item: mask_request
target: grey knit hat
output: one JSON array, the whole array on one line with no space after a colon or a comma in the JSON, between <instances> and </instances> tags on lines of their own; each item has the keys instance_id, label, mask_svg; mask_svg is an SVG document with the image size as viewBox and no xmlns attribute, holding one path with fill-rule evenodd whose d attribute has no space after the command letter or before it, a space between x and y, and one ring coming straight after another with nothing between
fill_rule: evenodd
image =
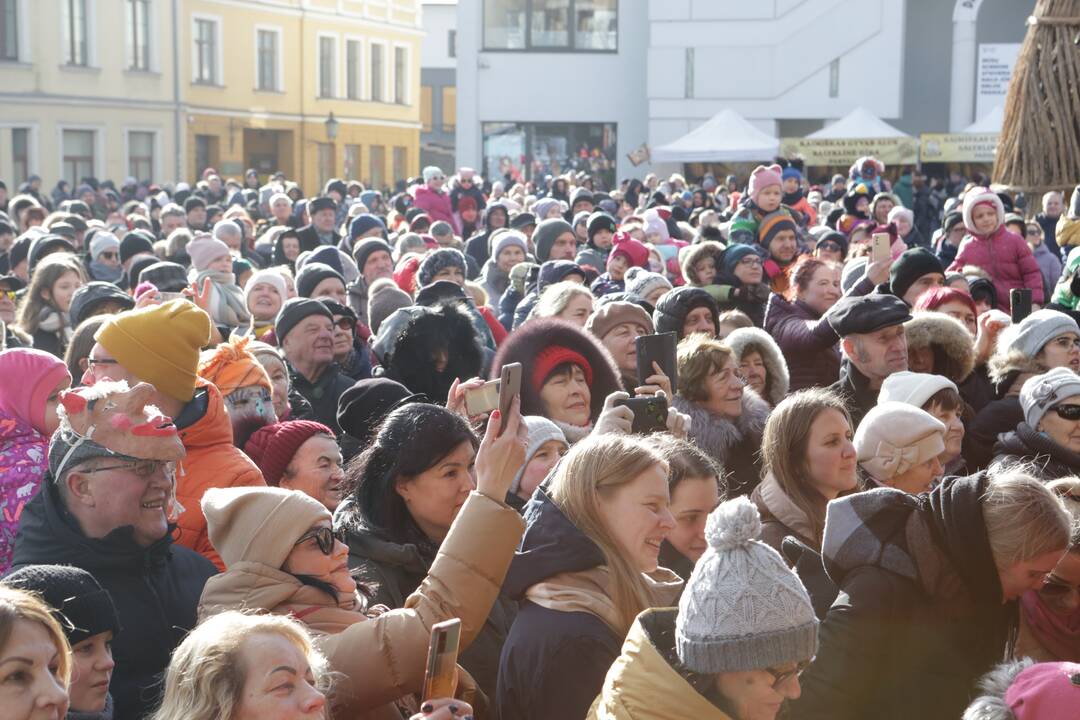
<instances>
[{"instance_id":1,"label":"grey knit hat","mask_svg":"<svg viewBox=\"0 0 1080 720\"><path fill-rule=\"evenodd\" d=\"M638 267L632 267L625 273L625 288L626 292L643 299L647 298L650 294L659 288L666 290L671 290L673 286L663 275Z\"/></svg>"},{"instance_id":2,"label":"grey knit hat","mask_svg":"<svg viewBox=\"0 0 1080 720\"><path fill-rule=\"evenodd\" d=\"M433 251L426 256L421 263L417 272L417 284L419 288L432 283L435 275L442 270L449 267L458 267L464 277L468 271L465 258L462 252L453 248L444 247Z\"/></svg>"},{"instance_id":3,"label":"grey knit hat","mask_svg":"<svg viewBox=\"0 0 1080 720\"><path fill-rule=\"evenodd\" d=\"M799 579L774 549L756 539L760 535L761 522L757 507L743 495L721 504L708 517L705 532L709 547L697 563L680 600L676 626L676 648L679 659L691 671L704 674L758 670L788 663L809 660L816 652L818 623L808 593Z\"/></svg>"},{"instance_id":4,"label":"grey knit hat","mask_svg":"<svg viewBox=\"0 0 1080 720\"><path fill-rule=\"evenodd\" d=\"M528 432L528 443L524 462L516 473L509 492L516 493L519 488L526 467L533 457L546 442L554 440L568 445L563 431L552 421L542 416L523 416L522 419Z\"/></svg>"},{"instance_id":5,"label":"grey knit hat","mask_svg":"<svg viewBox=\"0 0 1080 720\"><path fill-rule=\"evenodd\" d=\"M1067 367L1059 367L1039 375L1034 376L1025 381L1020 391L1020 401L1024 414L1025 421L1032 429L1036 429L1047 411L1064 400L1080 394L1080 377Z\"/></svg>"},{"instance_id":6,"label":"grey knit hat","mask_svg":"<svg viewBox=\"0 0 1080 720\"><path fill-rule=\"evenodd\" d=\"M1029 357L1033 357L1052 339L1064 333L1070 332L1080 335L1080 328L1075 320L1058 310L1041 309L1032 313L1017 325L1005 329L998 338L998 350L1005 348L1018 351Z\"/></svg>"}]
</instances>

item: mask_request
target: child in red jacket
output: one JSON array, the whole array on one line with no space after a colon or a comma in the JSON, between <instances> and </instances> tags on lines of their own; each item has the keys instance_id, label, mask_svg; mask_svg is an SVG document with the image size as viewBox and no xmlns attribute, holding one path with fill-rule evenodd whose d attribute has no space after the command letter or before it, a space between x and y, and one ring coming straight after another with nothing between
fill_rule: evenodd
<instances>
[{"instance_id":1,"label":"child in red jacket","mask_svg":"<svg viewBox=\"0 0 1080 720\"><path fill-rule=\"evenodd\" d=\"M978 266L989 274L996 290L999 306L1006 312L1010 311L1010 290L1014 288L1030 288L1032 292L1032 302L1038 306L1044 303L1042 275L1031 249L1023 238L1004 227L1004 209L1000 198L986 187L975 187L966 193L963 203L963 221L968 232L960 246L955 259L949 267L948 271L959 271L966 265Z\"/></svg>"}]
</instances>

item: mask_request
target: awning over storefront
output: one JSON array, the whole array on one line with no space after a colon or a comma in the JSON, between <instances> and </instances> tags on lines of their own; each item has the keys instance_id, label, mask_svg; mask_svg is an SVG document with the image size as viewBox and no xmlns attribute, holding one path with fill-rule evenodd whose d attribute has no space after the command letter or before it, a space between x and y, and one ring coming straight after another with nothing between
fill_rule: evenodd
<instances>
[{"instance_id":1,"label":"awning over storefront","mask_svg":"<svg viewBox=\"0 0 1080 720\"><path fill-rule=\"evenodd\" d=\"M841 119L803 138L785 138L781 140L781 155L791 158L800 156L806 166L840 166L849 165L864 155L873 155L888 165L914 164L918 157L919 144L917 140L885 122L863 107L857 107Z\"/></svg>"},{"instance_id":2,"label":"awning over storefront","mask_svg":"<svg viewBox=\"0 0 1080 720\"><path fill-rule=\"evenodd\" d=\"M725 109L697 128L675 141L652 149L651 158L653 162L705 163L716 162L748 162L769 160L777 155L779 148L779 140L756 128L734 110Z\"/></svg>"}]
</instances>

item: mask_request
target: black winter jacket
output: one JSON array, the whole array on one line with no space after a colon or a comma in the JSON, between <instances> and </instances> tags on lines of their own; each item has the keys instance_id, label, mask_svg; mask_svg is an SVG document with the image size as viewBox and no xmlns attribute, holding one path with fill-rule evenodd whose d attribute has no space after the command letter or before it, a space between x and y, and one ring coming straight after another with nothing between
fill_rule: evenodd
<instances>
[{"instance_id":1,"label":"black winter jacket","mask_svg":"<svg viewBox=\"0 0 1080 720\"><path fill-rule=\"evenodd\" d=\"M926 519L929 536L918 541L927 545L915 555L938 554L943 565L933 594L923 584L885 568L881 557L843 572L829 562L829 525L826 529L825 564L830 577L839 585L840 593L821 626L816 659L801 678L802 696L793 703L791 717L803 720L860 720L871 717L881 720L956 720L970 702L978 679L1004 659L1015 640L1018 617L1016 601L1004 603L1001 585L990 549L980 503L986 484L986 474L947 479L929 494L908 499ZM905 523L886 517L876 531L858 530L882 539L892 529L886 545L904 541Z\"/></svg>"},{"instance_id":2,"label":"black winter jacket","mask_svg":"<svg viewBox=\"0 0 1080 720\"><path fill-rule=\"evenodd\" d=\"M314 383L290 366L291 382L292 388L311 404L311 419L326 425L338 433L342 432L337 421L337 407L340 396L355 383L351 378L342 373L336 363L331 363Z\"/></svg>"},{"instance_id":3,"label":"black winter jacket","mask_svg":"<svg viewBox=\"0 0 1080 720\"><path fill-rule=\"evenodd\" d=\"M1021 462L1032 463L1036 466L1040 479L1047 482L1053 480L1080 474L1080 454L1071 451L1055 442L1048 436L1031 428L1026 422L1021 422L1014 431L1002 434L994 448L994 463L1008 464Z\"/></svg>"},{"instance_id":4,"label":"black winter jacket","mask_svg":"<svg viewBox=\"0 0 1080 720\"><path fill-rule=\"evenodd\" d=\"M991 402L978 412L972 422L967 425L962 451L969 468L982 469L988 466L993 459L995 444L1001 434L1014 431L1025 418L1018 396L1010 395Z\"/></svg>"},{"instance_id":5,"label":"black winter jacket","mask_svg":"<svg viewBox=\"0 0 1080 720\"><path fill-rule=\"evenodd\" d=\"M140 548L132 538L132 527L118 528L102 539L87 538L59 499L55 483L47 478L39 494L25 507L14 549L13 569L32 564L67 564L89 571L112 597L122 628L113 641L113 653L116 664L109 689L115 703L115 720L131 720L147 716L156 708L161 691L161 675L169 664L171 653L196 624L198 603L205 581L217 572L212 563L188 548L173 544L169 534L148 548Z\"/></svg>"},{"instance_id":6,"label":"black winter jacket","mask_svg":"<svg viewBox=\"0 0 1080 720\"><path fill-rule=\"evenodd\" d=\"M845 357L841 364L839 380L828 388L842 396L852 418L852 431L856 429L866 415L877 403L879 391L869 387L869 380Z\"/></svg>"},{"instance_id":7,"label":"black winter jacket","mask_svg":"<svg viewBox=\"0 0 1080 720\"><path fill-rule=\"evenodd\" d=\"M574 526L542 490L538 489L526 508L525 517L527 527L519 550L512 563L503 587L504 594L522 603L502 651L496 699L498 714L502 720L549 720L555 718L584 718L602 687L607 671L620 654L622 640L599 618L587 612L564 612L548 609L524 599L527 588L559 573L583 571L604 563L600 548Z\"/></svg>"}]
</instances>

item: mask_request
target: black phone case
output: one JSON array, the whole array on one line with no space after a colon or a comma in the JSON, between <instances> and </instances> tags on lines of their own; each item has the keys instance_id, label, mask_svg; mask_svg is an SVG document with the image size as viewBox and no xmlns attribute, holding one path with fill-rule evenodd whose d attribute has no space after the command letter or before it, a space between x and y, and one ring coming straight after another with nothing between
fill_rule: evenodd
<instances>
[{"instance_id":1,"label":"black phone case","mask_svg":"<svg viewBox=\"0 0 1080 720\"><path fill-rule=\"evenodd\" d=\"M653 374L652 361L657 362L668 377L670 381L673 393L677 390L677 349L678 337L675 332L643 336L636 339L637 365L637 377L639 385L644 385L647 378Z\"/></svg>"}]
</instances>

